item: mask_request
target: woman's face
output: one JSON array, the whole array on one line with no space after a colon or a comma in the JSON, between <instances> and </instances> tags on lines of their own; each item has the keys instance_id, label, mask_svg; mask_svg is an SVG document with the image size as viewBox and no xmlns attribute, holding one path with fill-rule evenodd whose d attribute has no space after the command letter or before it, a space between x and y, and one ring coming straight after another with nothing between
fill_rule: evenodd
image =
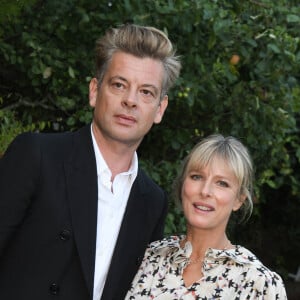
<instances>
[{"instance_id":1,"label":"woman's face","mask_svg":"<svg viewBox=\"0 0 300 300\"><path fill-rule=\"evenodd\" d=\"M181 195L183 210L189 227L208 230L225 231L231 212L239 209L242 204L239 197L239 186L237 178L227 163L221 158L215 157L208 165L201 169L195 170L190 170L187 174L182 187Z\"/></svg>"}]
</instances>

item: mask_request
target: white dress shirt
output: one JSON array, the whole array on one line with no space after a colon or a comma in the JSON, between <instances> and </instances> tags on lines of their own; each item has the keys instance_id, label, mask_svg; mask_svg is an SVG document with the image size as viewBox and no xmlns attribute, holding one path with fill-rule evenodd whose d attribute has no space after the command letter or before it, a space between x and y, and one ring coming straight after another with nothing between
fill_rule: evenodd
<instances>
[{"instance_id":1,"label":"white dress shirt","mask_svg":"<svg viewBox=\"0 0 300 300\"><path fill-rule=\"evenodd\" d=\"M135 153L130 167L128 171L116 175L113 182L111 180L112 175L97 145L93 132L91 129L93 143L96 159L97 169L98 191L97 233L96 242L95 272L94 277L94 281L93 300L100 300L109 268L114 249L117 239L125 210L131 188L134 181L137 175L138 165L138 161L137 154Z\"/></svg>"}]
</instances>

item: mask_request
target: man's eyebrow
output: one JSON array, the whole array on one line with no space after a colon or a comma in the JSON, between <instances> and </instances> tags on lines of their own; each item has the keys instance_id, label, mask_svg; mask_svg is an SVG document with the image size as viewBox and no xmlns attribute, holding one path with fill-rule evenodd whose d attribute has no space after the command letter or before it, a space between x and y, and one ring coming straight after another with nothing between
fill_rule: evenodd
<instances>
[{"instance_id":1,"label":"man's eyebrow","mask_svg":"<svg viewBox=\"0 0 300 300\"><path fill-rule=\"evenodd\" d=\"M110 81L117 79L125 82L129 82L126 80L127 79L121 76L116 75L118 76L114 76L110 78L109 77L109 81Z\"/></svg>"},{"instance_id":2,"label":"man's eyebrow","mask_svg":"<svg viewBox=\"0 0 300 300\"><path fill-rule=\"evenodd\" d=\"M142 88L151 88L156 92L154 93L159 94L159 88L157 87L153 84L148 84L146 83L141 85ZM127 79L121 76L117 75L116 76L112 76L109 80L109 82L110 82L117 79L118 80L125 81L123 82L129 83Z\"/></svg>"}]
</instances>

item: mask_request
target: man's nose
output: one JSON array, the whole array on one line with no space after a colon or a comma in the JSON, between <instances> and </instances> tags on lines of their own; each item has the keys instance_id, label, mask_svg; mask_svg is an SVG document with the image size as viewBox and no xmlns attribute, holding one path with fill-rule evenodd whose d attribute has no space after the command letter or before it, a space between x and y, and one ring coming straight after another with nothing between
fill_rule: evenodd
<instances>
[{"instance_id":1,"label":"man's nose","mask_svg":"<svg viewBox=\"0 0 300 300\"><path fill-rule=\"evenodd\" d=\"M138 102L138 97L137 93L133 90L128 90L128 92L124 95L123 99L122 104L127 107L136 107Z\"/></svg>"}]
</instances>

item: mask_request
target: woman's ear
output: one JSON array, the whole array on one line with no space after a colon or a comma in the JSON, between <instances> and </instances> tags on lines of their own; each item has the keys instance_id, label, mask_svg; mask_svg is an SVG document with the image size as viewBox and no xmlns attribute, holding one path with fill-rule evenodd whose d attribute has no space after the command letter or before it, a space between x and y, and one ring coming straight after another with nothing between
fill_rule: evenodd
<instances>
[{"instance_id":1,"label":"woman's ear","mask_svg":"<svg viewBox=\"0 0 300 300\"><path fill-rule=\"evenodd\" d=\"M247 196L243 194L244 195L240 195L239 198L238 196L235 203L232 209L234 212L239 210L240 208L246 200L247 198Z\"/></svg>"}]
</instances>

